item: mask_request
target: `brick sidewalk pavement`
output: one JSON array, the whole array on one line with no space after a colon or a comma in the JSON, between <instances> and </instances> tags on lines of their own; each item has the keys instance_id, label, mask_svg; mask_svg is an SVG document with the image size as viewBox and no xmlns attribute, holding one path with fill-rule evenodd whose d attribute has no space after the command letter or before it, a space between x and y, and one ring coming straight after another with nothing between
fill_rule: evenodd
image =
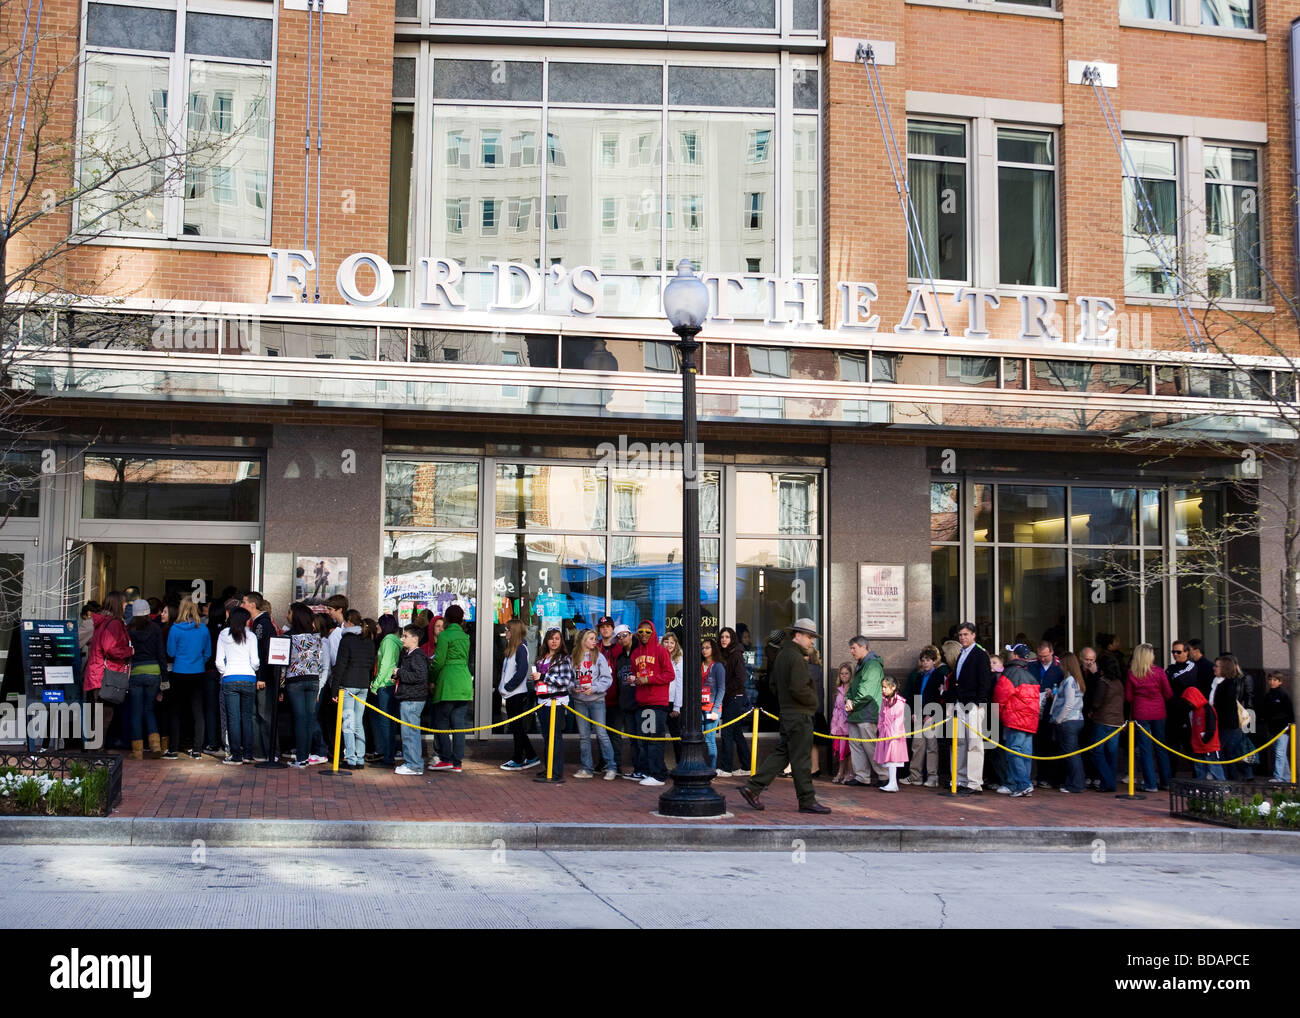
<instances>
[{"instance_id":1,"label":"brick sidewalk pavement","mask_svg":"<svg viewBox=\"0 0 1300 1018\"><path fill-rule=\"evenodd\" d=\"M531 780L536 770L520 773L502 772L497 761L466 761L463 774L427 772L421 777L403 777L373 765L348 777L329 776L326 765L303 770L223 766L214 756L198 761L124 761L123 799L114 816L146 818L390 821L530 822L624 824L677 822L652 816L662 789L643 787L630 781L576 780L570 774L563 785L538 785ZM1053 789L1037 789L1032 797L1013 800L989 791L973 798L945 799L931 789L905 785L898 794L886 794L874 789L852 789L817 780L818 798L835 811L824 817L798 813L792 781L780 778L764 795L765 812L755 812L737 795L744 778L717 779L733 818L716 822L755 825L801 824L886 826L1027 827L1203 827L1168 816L1168 793L1153 793L1142 801L1124 802L1104 793L1063 794Z\"/></svg>"}]
</instances>

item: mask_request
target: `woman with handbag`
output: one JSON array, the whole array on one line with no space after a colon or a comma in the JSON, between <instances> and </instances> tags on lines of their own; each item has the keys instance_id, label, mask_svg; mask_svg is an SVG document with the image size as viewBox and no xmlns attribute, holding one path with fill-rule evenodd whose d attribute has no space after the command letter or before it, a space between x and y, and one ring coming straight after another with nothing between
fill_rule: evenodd
<instances>
[{"instance_id":1,"label":"woman with handbag","mask_svg":"<svg viewBox=\"0 0 1300 1018\"><path fill-rule=\"evenodd\" d=\"M1243 729L1243 722L1249 722L1249 716L1241 706L1240 701L1243 675L1234 655L1223 653L1213 664L1214 678L1208 698L1215 711L1221 744L1221 760L1230 761L1250 753L1253 747ZM1253 769L1247 760L1234 763L1225 763L1223 768L1228 781L1249 781L1253 776Z\"/></svg>"},{"instance_id":2,"label":"woman with handbag","mask_svg":"<svg viewBox=\"0 0 1300 1018\"><path fill-rule=\"evenodd\" d=\"M114 714L114 707L121 704L125 698L129 682L130 660L134 651L124 622L125 598L123 592L113 591L105 599L103 612L93 617L94 632L90 641L83 684L84 698L87 709L93 711L98 703L103 714L98 727L102 737L106 734ZM89 724L82 731L94 730Z\"/></svg>"}]
</instances>

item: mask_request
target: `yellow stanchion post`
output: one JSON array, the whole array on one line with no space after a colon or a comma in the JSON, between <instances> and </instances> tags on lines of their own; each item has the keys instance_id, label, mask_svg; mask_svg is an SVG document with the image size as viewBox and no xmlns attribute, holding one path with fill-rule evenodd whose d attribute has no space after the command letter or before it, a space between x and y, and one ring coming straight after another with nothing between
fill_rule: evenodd
<instances>
[{"instance_id":1,"label":"yellow stanchion post","mask_svg":"<svg viewBox=\"0 0 1300 1018\"><path fill-rule=\"evenodd\" d=\"M327 772L335 776L351 776L351 771L343 771L339 768L344 700L347 695L345 689L340 688L338 692L332 768Z\"/></svg>"},{"instance_id":2,"label":"yellow stanchion post","mask_svg":"<svg viewBox=\"0 0 1300 1018\"><path fill-rule=\"evenodd\" d=\"M556 720L556 702L554 698L551 700L548 730L548 750L547 773L547 780L553 780L554 748L554 739Z\"/></svg>"},{"instance_id":3,"label":"yellow stanchion post","mask_svg":"<svg viewBox=\"0 0 1300 1018\"><path fill-rule=\"evenodd\" d=\"M1296 770L1297 754L1296 742L1297 728L1296 724L1292 723L1290 727L1290 733L1289 748L1290 780L1293 785L1297 783L1297 774Z\"/></svg>"},{"instance_id":4,"label":"yellow stanchion post","mask_svg":"<svg viewBox=\"0 0 1300 1018\"><path fill-rule=\"evenodd\" d=\"M951 720L950 757L950 789L942 790L937 794L946 797L956 797L958 786L958 744L957 737L959 730L959 723L957 719L957 706L953 704Z\"/></svg>"},{"instance_id":5,"label":"yellow stanchion post","mask_svg":"<svg viewBox=\"0 0 1300 1018\"><path fill-rule=\"evenodd\" d=\"M757 770L758 741L759 727L759 712L755 707L752 711L751 752L751 761L750 774L753 775Z\"/></svg>"},{"instance_id":6,"label":"yellow stanchion post","mask_svg":"<svg viewBox=\"0 0 1300 1018\"><path fill-rule=\"evenodd\" d=\"M1127 794L1121 793L1114 796L1118 799L1131 800L1144 800L1147 796L1135 794L1135 782L1138 763L1135 752L1137 723L1131 720L1128 724L1128 745L1129 771L1128 790Z\"/></svg>"}]
</instances>

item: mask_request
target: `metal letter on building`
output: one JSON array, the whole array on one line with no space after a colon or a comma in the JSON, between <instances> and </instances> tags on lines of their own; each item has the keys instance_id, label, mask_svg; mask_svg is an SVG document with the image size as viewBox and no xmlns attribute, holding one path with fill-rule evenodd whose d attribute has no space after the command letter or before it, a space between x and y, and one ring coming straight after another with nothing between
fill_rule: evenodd
<instances>
[{"instance_id":1,"label":"metal letter on building","mask_svg":"<svg viewBox=\"0 0 1300 1018\"><path fill-rule=\"evenodd\" d=\"M272 262L271 286L267 296L267 303L298 301L300 293L306 288L306 273L313 271L316 267L314 257L310 251L272 248L267 253Z\"/></svg>"},{"instance_id":2,"label":"metal letter on building","mask_svg":"<svg viewBox=\"0 0 1300 1018\"><path fill-rule=\"evenodd\" d=\"M336 284L339 292L349 304L365 307L371 307L385 304L392 294L395 282L393 272L388 262L380 256L372 253L362 252L351 255L340 264L336 274ZM374 289L367 295L360 293L357 287L356 275L358 267L363 264L368 265L376 276Z\"/></svg>"}]
</instances>

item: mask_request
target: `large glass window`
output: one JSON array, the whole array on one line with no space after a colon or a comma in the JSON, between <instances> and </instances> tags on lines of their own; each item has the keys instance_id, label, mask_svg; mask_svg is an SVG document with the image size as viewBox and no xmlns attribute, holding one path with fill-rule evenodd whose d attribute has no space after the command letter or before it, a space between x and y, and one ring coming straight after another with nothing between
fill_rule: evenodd
<instances>
[{"instance_id":1,"label":"large glass window","mask_svg":"<svg viewBox=\"0 0 1300 1018\"><path fill-rule=\"evenodd\" d=\"M87 190L77 205L77 228L85 234L120 233L266 243L269 239L269 193L273 22L260 3L236 4L223 15L187 10L181 39L177 14L188 1L179 0L177 9L136 8L121 4L88 4L79 143L80 187Z\"/></svg>"},{"instance_id":2,"label":"large glass window","mask_svg":"<svg viewBox=\"0 0 1300 1018\"><path fill-rule=\"evenodd\" d=\"M174 459L142 456L87 455L84 461L82 515L84 519L113 520L254 522L261 519L261 465L259 461Z\"/></svg>"},{"instance_id":3,"label":"large glass window","mask_svg":"<svg viewBox=\"0 0 1300 1018\"><path fill-rule=\"evenodd\" d=\"M1052 133L1002 127L997 134L998 163L999 284L1055 287L1057 278L1056 226L1055 139Z\"/></svg>"},{"instance_id":4,"label":"large glass window","mask_svg":"<svg viewBox=\"0 0 1300 1018\"><path fill-rule=\"evenodd\" d=\"M1172 22L1174 18L1174 0L1120 0L1120 14L1122 18L1141 20L1146 20Z\"/></svg>"},{"instance_id":5,"label":"large glass window","mask_svg":"<svg viewBox=\"0 0 1300 1018\"><path fill-rule=\"evenodd\" d=\"M1206 25L1243 29L1253 29L1255 25L1253 0L1201 0L1201 24Z\"/></svg>"},{"instance_id":6,"label":"large glass window","mask_svg":"<svg viewBox=\"0 0 1300 1018\"><path fill-rule=\"evenodd\" d=\"M1140 642L1162 642L1164 602L1161 566L1164 554L1161 520L1162 491L1153 489L1017 484L970 484L974 575L970 580L974 611L962 611L960 481L931 482L932 594L934 639L942 639L962 615L973 614L982 638L1000 647L1023 638L1033 647L1040 639L1052 640L1059 652L1094 642L1097 632L1114 633L1127 653ZM1179 509L1181 545L1196 542L1203 498L1216 493L1184 493Z\"/></svg>"},{"instance_id":7,"label":"large glass window","mask_svg":"<svg viewBox=\"0 0 1300 1018\"><path fill-rule=\"evenodd\" d=\"M465 266L462 294L472 309L496 303L498 282L488 269L491 261L512 261L532 266L597 267L603 277L597 294L599 314L658 316L661 287L678 260L689 257L701 272L754 276L725 297L732 317L758 318L768 311L760 276L779 275L778 253L783 223L775 176L786 145L794 146L794 230L784 241L798 273L817 273L819 140L817 112L801 112L783 134L777 132L777 108L817 98L817 72L808 70L790 95L778 102L776 67L675 65L664 62L609 64L571 60L513 61L442 58L434 60L431 234L436 249ZM563 280L548 280L531 289L522 274L510 278L510 300L543 299L548 311L567 311L572 294Z\"/></svg>"},{"instance_id":8,"label":"large glass window","mask_svg":"<svg viewBox=\"0 0 1300 1018\"><path fill-rule=\"evenodd\" d=\"M1132 138L1125 140L1137 177L1126 177L1124 183L1125 274L1126 292L1134 294L1171 294L1173 283L1166 275L1161 261L1176 266L1180 211L1179 206L1178 163L1175 142ZM1139 193L1144 193L1150 212L1139 207Z\"/></svg>"},{"instance_id":9,"label":"large glass window","mask_svg":"<svg viewBox=\"0 0 1300 1018\"><path fill-rule=\"evenodd\" d=\"M1261 295L1261 275L1259 263L1261 247L1259 154L1257 150L1208 145L1204 147L1206 256L1208 296L1219 298L1259 299Z\"/></svg>"},{"instance_id":10,"label":"large glass window","mask_svg":"<svg viewBox=\"0 0 1300 1018\"><path fill-rule=\"evenodd\" d=\"M928 273L913 240L909 235L908 274L911 278L924 278L928 275L941 280L964 281L968 279L968 240L967 149L965 125L935 122L909 121L907 129L908 149L908 184L929 269Z\"/></svg>"}]
</instances>

